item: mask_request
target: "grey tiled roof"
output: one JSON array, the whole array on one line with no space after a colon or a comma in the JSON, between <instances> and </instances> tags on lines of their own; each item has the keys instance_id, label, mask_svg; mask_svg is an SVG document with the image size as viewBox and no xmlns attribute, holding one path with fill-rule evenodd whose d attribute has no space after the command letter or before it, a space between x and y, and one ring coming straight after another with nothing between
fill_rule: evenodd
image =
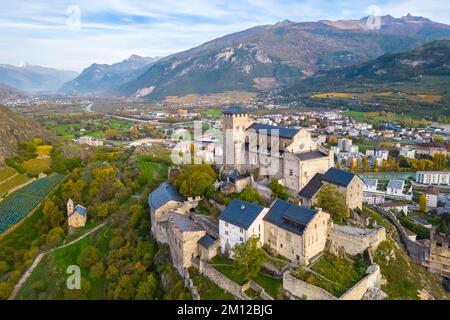
<instances>
[{"instance_id":1,"label":"grey tiled roof","mask_svg":"<svg viewBox=\"0 0 450 320\"><path fill-rule=\"evenodd\" d=\"M157 209L164 205L170 201L177 201L181 202L185 200L178 192L173 185L169 184L168 182L164 182L156 189L151 193L150 193L148 201L149 201L149 206L153 209Z\"/></svg>"},{"instance_id":2,"label":"grey tiled roof","mask_svg":"<svg viewBox=\"0 0 450 320\"><path fill-rule=\"evenodd\" d=\"M300 160L306 161L309 160L321 158L326 157L328 157L328 154L326 154L318 150L313 151L299 153L296 153L295 156Z\"/></svg>"},{"instance_id":3,"label":"grey tiled roof","mask_svg":"<svg viewBox=\"0 0 450 320\"><path fill-rule=\"evenodd\" d=\"M264 129L264 134L268 136L277 136L285 138L293 138L299 131L298 129L281 127L257 123L253 123L247 130L251 129L255 130L258 134L263 132L259 132Z\"/></svg>"},{"instance_id":4,"label":"grey tiled roof","mask_svg":"<svg viewBox=\"0 0 450 320\"><path fill-rule=\"evenodd\" d=\"M227 222L247 230L264 208L262 206L237 199L233 199L222 212L219 219Z\"/></svg>"},{"instance_id":5,"label":"grey tiled roof","mask_svg":"<svg viewBox=\"0 0 450 320\"><path fill-rule=\"evenodd\" d=\"M324 175L324 181L341 186L342 186L346 187L352 180L356 175L352 173L342 170L334 168L330 168Z\"/></svg>"},{"instance_id":6,"label":"grey tiled roof","mask_svg":"<svg viewBox=\"0 0 450 320\"><path fill-rule=\"evenodd\" d=\"M323 184L322 181L323 175L319 173L312 178L304 188L300 191L298 195L305 198L310 199L316 194Z\"/></svg>"},{"instance_id":7,"label":"grey tiled roof","mask_svg":"<svg viewBox=\"0 0 450 320\"><path fill-rule=\"evenodd\" d=\"M198 243L204 247L205 248L209 248L213 246L214 246L217 241L217 240L208 235L205 235L200 239Z\"/></svg>"},{"instance_id":8,"label":"grey tiled roof","mask_svg":"<svg viewBox=\"0 0 450 320\"><path fill-rule=\"evenodd\" d=\"M387 188L390 188L399 190L403 190L404 186L404 181L402 180L390 180L388 185Z\"/></svg>"},{"instance_id":9,"label":"grey tiled roof","mask_svg":"<svg viewBox=\"0 0 450 320\"><path fill-rule=\"evenodd\" d=\"M269 222L279 227L291 232L301 235L306 227L313 218L315 216L316 212L308 208L295 205L280 199L277 199L268 212L264 218L264 220Z\"/></svg>"}]
</instances>

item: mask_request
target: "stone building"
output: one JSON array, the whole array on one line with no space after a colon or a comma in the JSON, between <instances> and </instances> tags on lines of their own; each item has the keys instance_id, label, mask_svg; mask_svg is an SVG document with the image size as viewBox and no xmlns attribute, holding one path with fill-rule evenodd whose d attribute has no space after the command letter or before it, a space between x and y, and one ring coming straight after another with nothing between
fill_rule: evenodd
<instances>
[{"instance_id":1,"label":"stone building","mask_svg":"<svg viewBox=\"0 0 450 320\"><path fill-rule=\"evenodd\" d=\"M296 263L308 265L313 259L324 251L327 239L328 231L330 223L330 215L319 208L314 210L308 208L295 205L279 199L277 199L271 206L264 218L264 244L268 246L269 250L288 258Z\"/></svg>"},{"instance_id":2,"label":"stone building","mask_svg":"<svg viewBox=\"0 0 450 320\"><path fill-rule=\"evenodd\" d=\"M362 208L364 184L362 179L358 175L335 168L331 168L324 174L317 173L310 182L299 192L298 196L301 200L301 204L305 206L311 207L315 204L318 195L322 187L326 184L330 184L336 186L339 192L345 197L347 206L351 209Z\"/></svg>"},{"instance_id":3,"label":"stone building","mask_svg":"<svg viewBox=\"0 0 450 320\"><path fill-rule=\"evenodd\" d=\"M87 209L79 204L75 206L74 207L74 203L72 199L69 199L67 203L68 225L73 228L77 228L84 227L87 221Z\"/></svg>"},{"instance_id":4,"label":"stone building","mask_svg":"<svg viewBox=\"0 0 450 320\"><path fill-rule=\"evenodd\" d=\"M198 246L199 256L202 261L208 261L217 255L219 250L220 250L220 241L215 239L209 235L208 234L204 236L198 241Z\"/></svg>"},{"instance_id":5,"label":"stone building","mask_svg":"<svg viewBox=\"0 0 450 320\"><path fill-rule=\"evenodd\" d=\"M436 232L435 228L433 228L430 235L429 250L429 255L424 264L429 271L435 274L445 281L450 281L450 250L449 246L450 242L450 238L448 235L442 234Z\"/></svg>"},{"instance_id":6,"label":"stone building","mask_svg":"<svg viewBox=\"0 0 450 320\"><path fill-rule=\"evenodd\" d=\"M191 209L195 208L200 199L186 199L180 195L173 185L168 182L163 183L149 195L149 199L148 200L150 209L151 221L151 231L156 240L160 243L168 243L168 239L167 235L168 229L168 219L171 212L175 212L185 215L189 213Z\"/></svg>"},{"instance_id":7,"label":"stone building","mask_svg":"<svg viewBox=\"0 0 450 320\"><path fill-rule=\"evenodd\" d=\"M185 275L185 270L193 265L193 260L199 256L198 242L206 234L205 230L191 220L187 216L174 212L170 212L168 219L168 243L170 248L173 265L181 275Z\"/></svg>"},{"instance_id":8,"label":"stone building","mask_svg":"<svg viewBox=\"0 0 450 320\"><path fill-rule=\"evenodd\" d=\"M316 141L312 138L310 133L303 128L299 129L280 127L257 123L253 123L248 116L248 112L240 106L230 106L224 110L223 127L223 163L226 169L231 170L236 169L240 172L249 172L258 168L260 176L271 178L283 179L285 186L290 193L297 194L310 180L317 173L323 173L334 166L334 159L333 152L325 149Z\"/></svg>"}]
</instances>

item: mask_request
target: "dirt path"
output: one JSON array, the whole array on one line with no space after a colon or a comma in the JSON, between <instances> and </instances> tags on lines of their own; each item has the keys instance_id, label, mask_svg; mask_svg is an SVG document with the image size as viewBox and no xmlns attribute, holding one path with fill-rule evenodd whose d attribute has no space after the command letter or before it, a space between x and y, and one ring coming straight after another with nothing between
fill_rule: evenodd
<instances>
[{"instance_id":1,"label":"dirt path","mask_svg":"<svg viewBox=\"0 0 450 320\"><path fill-rule=\"evenodd\" d=\"M60 249L67 247L76 243L80 241L95 232L107 224L104 222L79 237L79 238L75 239L68 243L41 253L37 256L30 267L28 268L14 288L12 293L8 300L14 300L25 282L26 282L45 255L46 255Z\"/></svg>"}]
</instances>

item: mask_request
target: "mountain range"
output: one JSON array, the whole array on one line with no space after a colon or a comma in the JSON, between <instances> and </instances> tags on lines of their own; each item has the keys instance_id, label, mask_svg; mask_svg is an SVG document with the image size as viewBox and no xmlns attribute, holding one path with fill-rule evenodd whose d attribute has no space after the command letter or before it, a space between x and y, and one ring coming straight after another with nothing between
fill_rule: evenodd
<instances>
[{"instance_id":1,"label":"mountain range","mask_svg":"<svg viewBox=\"0 0 450 320\"><path fill-rule=\"evenodd\" d=\"M4 104L10 100L13 100L26 98L26 93L20 91L7 85L1 84L0 82L0 104Z\"/></svg>"},{"instance_id":2,"label":"mountain range","mask_svg":"<svg viewBox=\"0 0 450 320\"><path fill-rule=\"evenodd\" d=\"M19 90L32 93L33 92L49 92L56 91L61 85L77 76L77 73L72 71L62 70L27 64L25 64L18 66L4 64L0 66L0 83L1 83Z\"/></svg>"},{"instance_id":3,"label":"mountain range","mask_svg":"<svg viewBox=\"0 0 450 320\"><path fill-rule=\"evenodd\" d=\"M110 65L106 64L94 64L83 70L81 74L71 81L64 84L59 90L61 92L67 94L106 94L110 93L116 88L125 83L133 80L143 73L152 64L159 58L141 57L137 55L133 55L121 62Z\"/></svg>"},{"instance_id":4,"label":"mountain range","mask_svg":"<svg viewBox=\"0 0 450 320\"><path fill-rule=\"evenodd\" d=\"M287 20L273 25L259 26L213 40L195 48L160 59L147 68L145 72L135 79L126 83L115 90L115 94L127 96L140 96L152 100L159 100L169 96L180 96L193 93L201 94L222 92L233 90L262 92L279 87L288 87L300 79L311 77L320 71L362 63L388 53L398 52L412 49L434 40L450 39L450 26L423 18L409 15L401 18L394 18L390 16L381 17L381 28L373 30L367 26L367 17L359 20L306 22L298 23Z\"/></svg>"},{"instance_id":5,"label":"mountain range","mask_svg":"<svg viewBox=\"0 0 450 320\"><path fill-rule=\"evenodd\" d=\"M388 86L396 83L414 81L419 80L426 76L433 76L450 77L450 40L438 40L405 52L385 54L373 60L352 66L332 69L320 72L309 78L298 81L294 86L286 90L287 92L296 93L294 92L323 91L329 89L336 89L340 87L351 87L366 86L370 84L381 84Z\"/></svg>"}]
</instances>

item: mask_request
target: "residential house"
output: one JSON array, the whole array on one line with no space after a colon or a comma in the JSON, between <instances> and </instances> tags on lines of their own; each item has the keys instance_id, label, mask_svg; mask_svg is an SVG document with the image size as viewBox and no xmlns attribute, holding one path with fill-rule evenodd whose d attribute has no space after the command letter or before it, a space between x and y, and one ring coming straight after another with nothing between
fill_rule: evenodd
<instances>
[{"instance_id":1,"label":"residential house","mask_svg":"<svg viewBox=\"0 0 450 320\"><path fill-rule=\"evenodd\" d=\"M429 171L418 171L416 174L416 182L421 184L430 185L450 185L450 172L436 171L433 172Z\"/></svg>"},{"instance_id":2,"label":"residential house","mask_svg":"<svg viewBox=\"0 0 450 320\"><path fill-rule=\"evenodd\" d=\"M237 199L233 199L222 212L219 218L219 234L221 245L221 252L226 255L232 257L232 250L234 246L245 242L254 235L260 239L260 245L263 246L264 225L262 219L269 209L256 204L247 202Z\"/></svg>"},{"instance_id":3,"label":"residential house","mask_svg":"<svg viewBox=\"0 0 450 320\"><path fill-rule=\"evenodd\" d=\"M438 187L434 186L430 186L427 188L426 195L426 206L429 208L436 208L438 207L439 191L440 191Z\"/></svg>"}]
</instances>

